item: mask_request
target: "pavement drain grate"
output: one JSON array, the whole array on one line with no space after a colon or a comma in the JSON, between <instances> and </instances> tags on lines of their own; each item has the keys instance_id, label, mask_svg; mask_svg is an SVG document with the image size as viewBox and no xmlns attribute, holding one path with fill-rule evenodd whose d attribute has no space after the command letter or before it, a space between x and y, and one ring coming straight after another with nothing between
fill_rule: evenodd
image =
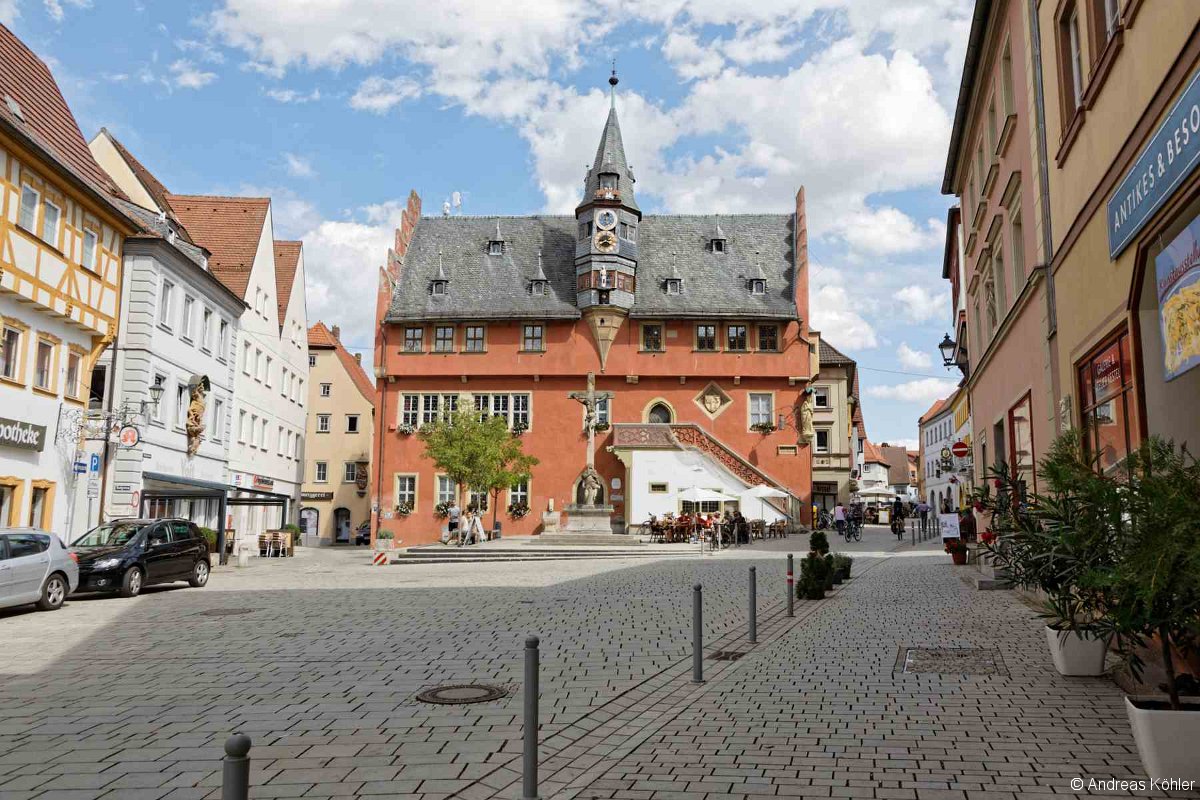
<instances>
[{"instance_id":1,"label":"pavement drain grate","mask_svg":"<svg viewBox=\"0 0 1200 800\"><path fill-rule=\"evenodd\" d=\"M995 675L1008 676L1009 672L998 649L987 647L951 647L947 648L925 647L900 648L893 674L899 673L916 674L922 673L972 675Z\"/></svg>"},{"instance_id":2,"label":"pavement drain grate","mask_svg":"<svg viewBox=\"0 0 1200 800\"><path fill-rule=\"evenodd\" d=\"M214 616L218 617L225 616L233 616L253 613L257 609L247 608L217 608L199 612L200 616Z\"/></svg>"},{"instance_id":3,"label":"pavement drain grate","mask_svg":"<svg viewBox=\"0 0 1200 800\"><path fill-rule=\"evenodd\" d=\"M746 653L742 651L726 650L720 650L711 653L708 657L712 660L723 661L735 661L743 657Z\"/></svg>"},{"instance_id":4,"label":"pavement drain grate","mask_svg":"<svg viewBox=\"0 0 1200 800\"><path fill-rule=\"evenodd\" d=\"M424 690L415 695L417 700L428 703L444 705L458 705L485 702L505 697L509 694L509 690L501 686L478 684L448 685Z\"/></svg>"}]
</instances>

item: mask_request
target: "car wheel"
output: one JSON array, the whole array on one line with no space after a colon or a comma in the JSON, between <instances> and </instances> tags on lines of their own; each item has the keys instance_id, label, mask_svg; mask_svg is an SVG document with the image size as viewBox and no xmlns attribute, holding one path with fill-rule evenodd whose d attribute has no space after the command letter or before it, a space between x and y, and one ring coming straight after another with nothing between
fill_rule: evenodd
<instances>
[{"instance_id":1,"label":"car wheel","mask_svg":"<svg viewBox=\"0 0 1200 800\"><path fill-rule=\"evenodd\" d=\"M189 582L190 587L199 588L205 586L209 577L210 571L209 565L206 557L197 561L194 566Z\"/></svg>"},{"instance_id":2,"label":"car wheel","mask_svg":"<svg viewBox=\"0 0 1200 800\"><path fill-rule=\"evenodd\" d=\"M143 586L143 575L141 570L137 567L132 567L125 572L120 591L121 596L129 598L138 596Z\"/></svg>"},{"instance_id":3,"label":"car wheel","mask_svg":"<svg viewBox=\"0 0 1200 800\"><path fill-rule=\"evenodd\" d=\"M66 578L60 573L55 572L48 577L42 588L41 596L36 603L38 609L44 611L58 610L62 605L67 594L68 586Z\"/></svg>"}]
</instances>

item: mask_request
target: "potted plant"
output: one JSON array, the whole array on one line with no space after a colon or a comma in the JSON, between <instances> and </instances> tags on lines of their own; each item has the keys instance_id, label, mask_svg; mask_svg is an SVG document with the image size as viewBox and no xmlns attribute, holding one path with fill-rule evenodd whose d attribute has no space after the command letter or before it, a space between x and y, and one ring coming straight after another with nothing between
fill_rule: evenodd
<instances>
[{"instance_id":1,"label":"potted plant","mask_svg":"<svg viewBox=\"0 0 1200 800\"><path fill-rule=\"evenodd\" d=\"M823 559L825 563L825 590L830 591L834 588L835 580L834 556L830 554L826 554Z\"/></svg>"},{"instance_id":2,"label":"potted plant","mask_svg":"<svg viewBox=\"0 0 1200 800\"><path fill-rule=\"evenodd\" d=\"M965 565L967 558L967 547L961 538L952 538L945 540L944 551L952 556L952 560L955 565Z\"/></svg>"},{"instance_id":3,"label":"potted plant","mask_svg":"<svg viewBox=\"0 0 1200 800\"><path fill-rule=\"evenodd\" d=\"M293 547L302 545L302 531L300 527L294 524L289 523L282 526L280 530L291 534Z\"/></svg>"},{"instance_id":4,"label":"potted plant","mask_svg":"<svg viewBox=\"0 0 1200 800\"><path fill-rule=\"evenodd\" d=\"M813 531L810 535L810 550L823 556L829 553L830 548L827 536L824 531Z\"/></svg>"},{"instance_id":5,"label":"potted plant","mask_svg":"<svg viewBox=\"0 0 1200 800\"><path fill-rule=\"evenodd\" d=\"M406 436L410 436L417 432L416 426L409 424L399 424L396 429L398 434Z\"/></svg>"},{"instance_id":6,"label":"potted plant","mask_svg":"<svg viewBox=\"0 0 1200 800\"><path fill-rule=\"evenodd\" d=\"M1200 758L1195 757L1200 734L1200 699L1181 700L1182 689L1195 678L1178 670L1200 647L1200 481L1200 462L1185 448L1153 436L1127 458L1122 467L1122 491L1126 513L1117 520L1121 528L1120 557L1112 582L1114 601L1104 614L1117 641L1117 649L1134 678L1140 680L1144 669L1143 652L1157 650L1165 673L1164 696L1126 697L1126 706L1142 763L1151 779L1200 780Z\"/></svg>"},{"instance_id":7,"label":"potted plant","mask_svg":"<svg viewBox=\"0 0 1200 800\"><path fill-rule=\"evenodd\" d=\"M376 536L375 549L380 550L389 550L394 548L394 533L388 530L381 529Z\"/></svg>"},{"instance_id":8,"label":"potted plant","mask_svg":"<svg viewBox=\"0 0 1200 800\"><path fill-rule=\"evenodd\" d=\"M853 560L850 556L843 554L835 554L833 563L836 574L835 579L835 583L840 583L845 580L849 579Z\"/></svg>"},{"instance_id":9,"label":"potted plant","mask_svg":"<svg viewBox=\"0 0 1200 800\"><path fill-rule=\"evenodd\" d=\"M806 599L818 600L824 598L826 589L826 578L825 574L826 566L825 560L815 552L810 552L805 559L801 561L801 570L800 579L797 585L797 592L799 598Z\"/></svg>"},{"instance_id":10,"label":"potted plant","mask_svg":"<svg viewBox=\"0 0 1200 800\"><path fill-rule=\"evenodd\" d=\"M401 517L408 517L412 512L412 506L405 502L400 502L395 507L395 513Z\"/></svg>"},{"instance_id":11,"label":"potted plant","mask_svg":"<svg viewBox=\"0 0 1200 800\"><path fill-rule=\"evenodd\" d=\"M750 426L750 430L764 434L770 433L776 430L776 428L774 424L770 422L762 422L758 423L755 423Z\"/></svg>"},{"instance_id":12,"label":"potted plant","mask_svg":"<svg viewBox=\"0 0 1200 800\"><path fill-rule=\"evenodd\" d=\"M992 469L994 492L987 486L975 495L976 508L990 515L989 536L980 536L986 558L1014 584L1039 593L1048 647L1057 671L1067 676L1091 676L1103 674L1111 632L1104 618L1115 599L1110 580L1118 561L1118 544L1125 504L1124 491L1116 480L1102 476L1096 458L1086 453L1079 432L1069 432L1054 442L1039 468L1045 493L1032 494L1001 465Z\"/></svg>"},{"instance_id":13,"label":"potted plant","mask_svg":"<svg viewBox=\"0 0 1200 800\"><path fill-rule=\"evenodd\" d=\"M606 421L596 422L593 426L593 430L597 432L601 432L606 431L610 429L610 423Z\"/></svg>"},{"instance_id":14,"label":"potted plant","mask_svg":"<svg viewBox=\"0 0 1200 800\"><path fill-rule=\"evenodd\" d=\"M434 508L434 516L439 519L444 519L448 518L452 504L452 501L444 501L436 504Z\"/></svg>"},{"instance_id":15,"label":"potted plant","mask_svg":"<svg viewBox=\"0 0 1200 800\"><path fill-rule=\"evenodd\" d=\"M527 503L521 502L515 502L508 505L507 512L512 519L521 519L529 513L529 507Z\"/></svg>"}]
</instances>

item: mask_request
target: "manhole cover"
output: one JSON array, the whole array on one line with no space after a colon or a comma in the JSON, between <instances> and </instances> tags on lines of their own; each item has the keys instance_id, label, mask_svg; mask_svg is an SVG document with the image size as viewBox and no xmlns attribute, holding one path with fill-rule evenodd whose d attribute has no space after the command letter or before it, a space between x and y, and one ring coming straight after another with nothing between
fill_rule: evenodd
<instances>
[{"instance_id":1,"label":"manhole cover","mask_svg":"<svg viewBox=\"0 0 1200 800\"><path fill-rule=\"evenodd\" d=\"M417 694L416 699L426 703L453 705L479 703L498 699L508 695L509 691L502 687L491 685L474 684L472 685L451 685L431 688Z\"/></svg>"},{"instance_id":2,"label":"manhole cover","mask_svg":"<svg viewBox=\"0 0 1200 800\"><path fill-rule=\"evenodd\" d=\"M900 649L894 673L921 673L975 675L1000 675L1005 676L1009 674L999 650L995 648L976 648L972 647L952 648L932 648L910 647Z\"/></svg>"},{"instance_id":3,"label":"manhole cover","mask_svg":"<svg viewBox=\"0 0 1200 800\"><path fill-rule=\"evenodd\" d=\"M747 654L743 651L721 650L711 653L709 657L711 660L726 661L735 661Z\"/></svg>"},{"instance_id":4,"label":"manhole cover","mask_svg":"<svg viewBox=\"0 0 1200 800\"><path fill-rule=\"evenodd\" d=\"M199 615L206 616L228 616L241 615L253 613L256 609L246 608L217 608L199 612Z\"/></svg>"}]
</instances>

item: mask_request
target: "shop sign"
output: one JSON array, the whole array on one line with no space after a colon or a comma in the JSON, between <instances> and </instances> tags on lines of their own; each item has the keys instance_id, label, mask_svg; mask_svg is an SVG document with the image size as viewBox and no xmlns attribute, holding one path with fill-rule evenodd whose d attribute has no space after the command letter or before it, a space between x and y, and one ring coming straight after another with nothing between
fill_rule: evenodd
<instances>
[{"instance_id":1,"label":"shop sign","mask_svg":"<svg viewBox=\"0 0 1200 800\"><path fill-rule=\"evenodd\" d=\"M118 443L121 448L129 448L136 447L140 441L140 432L135 426L129 425L121 426L118 436Z\"/></svg>"},{"instance_id":2,"label":"shop sign","mask_svg":"<svg viewBox=\"0 0 1200 800\"><path fill-rule=\"evenodd\" d=\"M0 418L0 444L20 449L39 451L43 450L45 442L46 427L22 421L3 418Z\"/></svg>"},{"instance_id":3,"label":"shop sign","mask_svg":"<svg viewBox=\"0 0 1200 800\"><path fill-rule=\"evenodd\" d=\"M301 492L301 501L331 501L333 498L333 492Z\"/></svg>"},{"instance_id":4,"label":"shop sign","mask_svg":"<svg viewBox=\"0 0 1200 800\"><path fill-rule=\"evenodd\" d=\"M1196 218L1155 258L1156 286L1160 316L1160 325L1164 346L1164 377L1168 382L1200 364L1200 218Z\"/></svg>"},{"instance_id":5,"label":"shop sign","mask_svg":"<svg viewBox=\"0 0 1200 800\"><path fill-rule=\"evenodd\" d=\"M1106 208L1110 256L1113 260L1120 254L1184 179L1190 175L1200 161L1200 71L1193 78L1154 136L1110 198Z\"/></svg>"},{"instance_id":6,"label":"shop sign","mask_svg":"<svg viewBox=\"0 0 1200 800\"><path fill-rule=\"evenodd\" d=\"M253 478L253 488L266 490L270 490L274 488L274 480L263 476L255 475Z\"/></svg>"}]
</instances>

